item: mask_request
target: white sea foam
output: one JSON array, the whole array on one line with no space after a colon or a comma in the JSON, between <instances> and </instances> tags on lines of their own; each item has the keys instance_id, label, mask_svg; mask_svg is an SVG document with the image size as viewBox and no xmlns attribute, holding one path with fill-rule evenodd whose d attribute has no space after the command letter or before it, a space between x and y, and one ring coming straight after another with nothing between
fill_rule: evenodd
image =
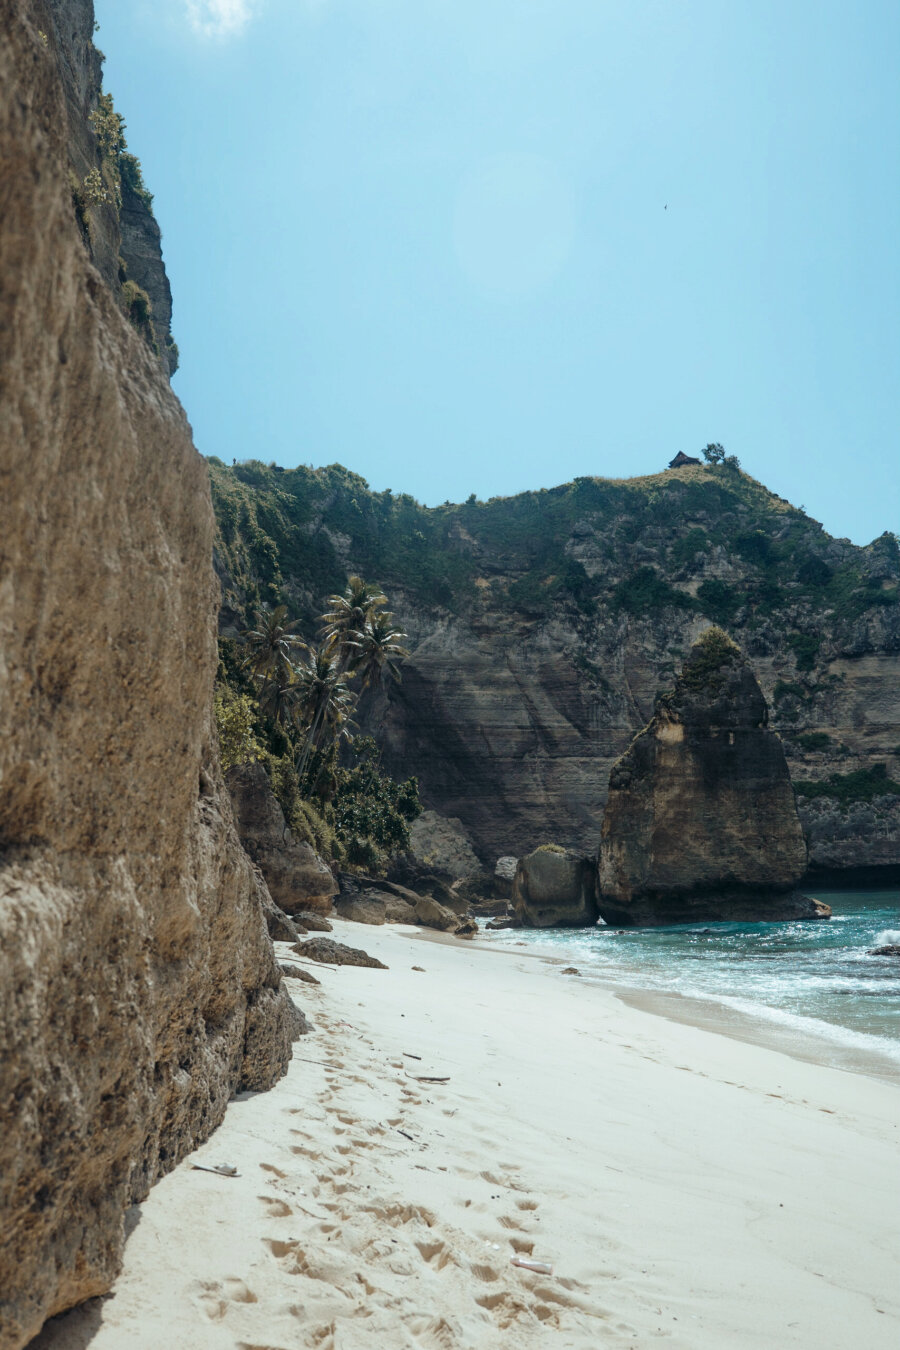
<instances>
[{"instance_id":1,"label":"white sea foam","mask_svg":"<svg viewBox=\"0 0 900 1350\"><path fill-rule=\"evenodd\" d=\"M876 935L874 942L874 946L900 945L900 930L896 929L885 929Z\"/></svg>"},{"instance_id":2,"label":"white sea foam","mask_svg":"<svg viewBox=\"0 0 900 1350\"><path fill-rule=\"evenodd\" d=\"M740 998L739 997L700 995L709 1001L721 1003L739 1012L787 1027L805 1036L812 1036L845 1048L882 1054L895 1063L900 1064L900 1042L890 1038L867 1032L860 1032L843 1026Z\"/></svg>"}]
</instances>

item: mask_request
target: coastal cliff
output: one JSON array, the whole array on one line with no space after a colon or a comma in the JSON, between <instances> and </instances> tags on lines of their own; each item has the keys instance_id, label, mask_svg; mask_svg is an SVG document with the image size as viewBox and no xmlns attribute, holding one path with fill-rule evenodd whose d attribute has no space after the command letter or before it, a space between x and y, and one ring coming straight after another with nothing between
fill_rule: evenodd
<instances>
[{"instance_id":1,"label":"coastal cliff","mask_svg":"<svg viewBox=\"0 0 900 1350\"><path fill-rule=\"evenodd\" d=\"M659 699L654 717L611 770L599 859L600 915L609 924L638 926L708 920L826 917L826 910L814 901L789 894L806 872L806 848L780 740L768 727L768 708L756 678L735 644L720 629L712 628L695 644L671 693Z\"/></svg>"},{"instance_id":2,"label":"coastal cliff","mask_svg":"<svg viewBox=\"0 0 900 1350\"><path fill-rule=\"evenodd\" d=\"M787 757L814 874L869 868L873 879L900 865L900 553L888 533L864 548L829 536L818 523L735 467L699 464L631 480L586 477L547 491L426 509L404 494L372 493L362 479L340 467L282 470L253 461L232 468L210 461L217 522L216 565L223 586L222 635L235 638L254 603L282 601L313 630L319 597L342 586L347 572L360 572L387 588L411 649L401 682L362 707L363 725L377 735L388 772L418 775L423 804L462 823L483 863L492 869L498 856L523 855L547 838L583 853L594 850L612 766L652 715L657 695L669 686L696 637L714 622L727 630L751 659Z\"/></svg>"},{"instance_id":3,"label":"coastal cliff","mask_svg":"<svg viewBox=\"0 0 900 1350\"><path fill-rule=\"evenodd\" d=\"M262 920L260 881L240 847L217 760L211 710L218 594L210 565L213 525L206 469L168 382L164 336L131 315L119 281L119 214L111 202L76 200L72 185L103 169L90 115L100 103L91 3L0 1L4 41L0 49L0 744L0 1227L0 1348L24 1346L48 1316L109 1289L121 1259L125 1210L218 1125L235 1090L267 1088L286 1070L295 1018Z\"/></svg>"}]
</instances>

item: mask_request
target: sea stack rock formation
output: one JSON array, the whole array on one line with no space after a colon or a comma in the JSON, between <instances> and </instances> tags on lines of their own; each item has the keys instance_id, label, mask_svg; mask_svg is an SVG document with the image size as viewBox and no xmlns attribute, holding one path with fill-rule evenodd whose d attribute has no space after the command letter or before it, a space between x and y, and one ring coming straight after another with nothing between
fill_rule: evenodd
<instances>
[{"instance_id":1,"label":"sea stack rock formation","mask_svg":"<svg viewBox=\"0 0 900 1350\"><path fill-rule=\"evenodd\" d=\"M553 845L543 845L518 861L513 884L513 903L517 921L523 927L582 927L597 923L596 869L593 861L576 852Z\"/></svg>"},{"instance_id":2,"label":"sea stack rock formation","mask_svg":"<svg viewBox=\"0 0 900 1350\"><path fill-rule=\"evenodd\" d=\"M157 346L129 320L120 297L92 259L86 230L95 211L93 240L117 247L115 205L73 207L72 175L99 152L88 119L98 103L100 58L93 46L92 5L0 0L0 681L0 1281L0 1348L14 1350L29 1343L47 1317L109 1289L119 1266L125 1210L218 1125L235 1090L268 1088L287 1068L294 1017L261 915L261 883L239 845L218 763L212 715L218 597L211 566L213 523L207 476Z\"/></svg>"},{"instance_id":3,"label":"sea stack rock formation","mask_svg":"<svg viewBox=\"0 0 900 1350\"><path fill-rule=\"evenodd\" d=\"M829 917L828 907L791 892L805 872L807 855L781 741L768 727L768 709L757 679L737 646L720 628L709 628L694 645L672 692L659 698L654 717L611 770L609 796L603 820L599 875L601 916L609 924L639 926L705 920L764 920Z\"/></svg>"}]
</instances>

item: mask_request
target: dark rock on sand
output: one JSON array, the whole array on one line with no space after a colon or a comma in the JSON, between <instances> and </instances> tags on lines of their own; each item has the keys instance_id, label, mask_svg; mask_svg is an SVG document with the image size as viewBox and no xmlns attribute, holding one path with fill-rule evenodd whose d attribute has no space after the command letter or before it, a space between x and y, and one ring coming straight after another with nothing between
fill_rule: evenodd
<instances>
[{"instance_id":1,"label":"dark rock on sand","mask_svg":"<svg viewBox=\"0 0 900 1350\"><path fill-rule=\"evenodd\" d=\"M291 916L293 921L297 925L302 925L305 930L317 932L333 932L333 926L324 915L301 910Z\"/></svg>"},{"instance_id":2,"label":"dark rock on sand","mask_svg":"<svg viewBox=\"0 0 900 1350\"><path fill-rule=\"evenodd\" d=\"M423 896L418 898L414 908L417 923L442 931L455 933L460 926L461 921L459 916L450 909L440 904L429 896Z\"/></svg>"},{"instance_id":3,"label":"dark rock on sand","mask_svg":"<svg viewBox=\"0 0 900 1350\"><path fill-rule=\"evenodd\" d=\"M337 942L327 937L316 937L296 944L294 948L298 954L321 963L383 969L389 968L381 962L360 949L356 949Z\"/></svg>"},{"instance_id":4,"label":"dark rock on sand","mask_svg":"<svg viewBox=\"0 0 900 1350\"><path fill-rule=\"evenodd\" d=\"M386 921L386 902L375 893L341 894L333 902L334 915L341 919L371 925L383 925Z\"/></svg>"},{"instance_id":5,"label":"dark rock on sand","mask_svg":"<svg viewBox=\"0 0 900 1350\"><path fill-rule=\"evenodd\" d=\"M303 968L286 962L279 963L280 970L285 978L297 979L307 984L320 985L321 982L310 972Z\"/></svg>"},{"instance_id":6,"label":"dark rock on sand","mask_svg":"<svg viewBox=\"0 0 900 1350\"><path fill-rule=\"evenodd\" d=\"M659 698L654 717L612 769L600 851L600 913L607 924L639 926L702 920L772 920L830 917L830 907L792 892L806 870L806 848L780 738L768 728L768 709L757 679L737 645L720 629L706 631L692 649L672 692Z\"/></svg>"},{"instance_id":7,"label":"dark rock on sand","mask_svg":"<svg viewBox=\"0 0 900 1350\"><path fill-rule=\"evenodd\" d=\"M307 931L305 926L297 922L297 915L293 919L287 915L276 905L266 887L262 886L260 892L263 898L263 911L269 935L273 941L295 942Z\"/></svg>"},{"instance_id":8,"label":"dark rock on sand","mask_svg":"<svg viewBox=\"0 0 900 1350\"><path fill-rule=\"evenodd\" d=\"M522 927L581 927L595 924L598 916L596 889L596 867L593 861L575 852L555 846L542 846L518 861L513 887L513 900L516 917Z\"/></svg>"}]
</instances>

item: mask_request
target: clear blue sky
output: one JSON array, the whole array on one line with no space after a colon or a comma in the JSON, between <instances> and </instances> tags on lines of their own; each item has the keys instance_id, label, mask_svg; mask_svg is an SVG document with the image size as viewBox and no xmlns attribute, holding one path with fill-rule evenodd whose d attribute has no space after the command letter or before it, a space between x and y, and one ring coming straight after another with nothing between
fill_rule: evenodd
<instances>
[{"instance_id":1,"label":"clear blue sky","mask_svg":"<svg viewBox=\"0 0 900 1350\"><path fill-rule=\"evenodd\" d=\"M862 542L900 525L900 8L893 0L406 0L96 0L107 79L154 197L175 297L174 330L183 366L174 379L203 453L292 464L343 462L380 490L408 491L428 504L553 485L579 475L626 476L659 470L674 453L720 440L751 473L822 521L831 532Z\"/></svg>"}]
</instances>

